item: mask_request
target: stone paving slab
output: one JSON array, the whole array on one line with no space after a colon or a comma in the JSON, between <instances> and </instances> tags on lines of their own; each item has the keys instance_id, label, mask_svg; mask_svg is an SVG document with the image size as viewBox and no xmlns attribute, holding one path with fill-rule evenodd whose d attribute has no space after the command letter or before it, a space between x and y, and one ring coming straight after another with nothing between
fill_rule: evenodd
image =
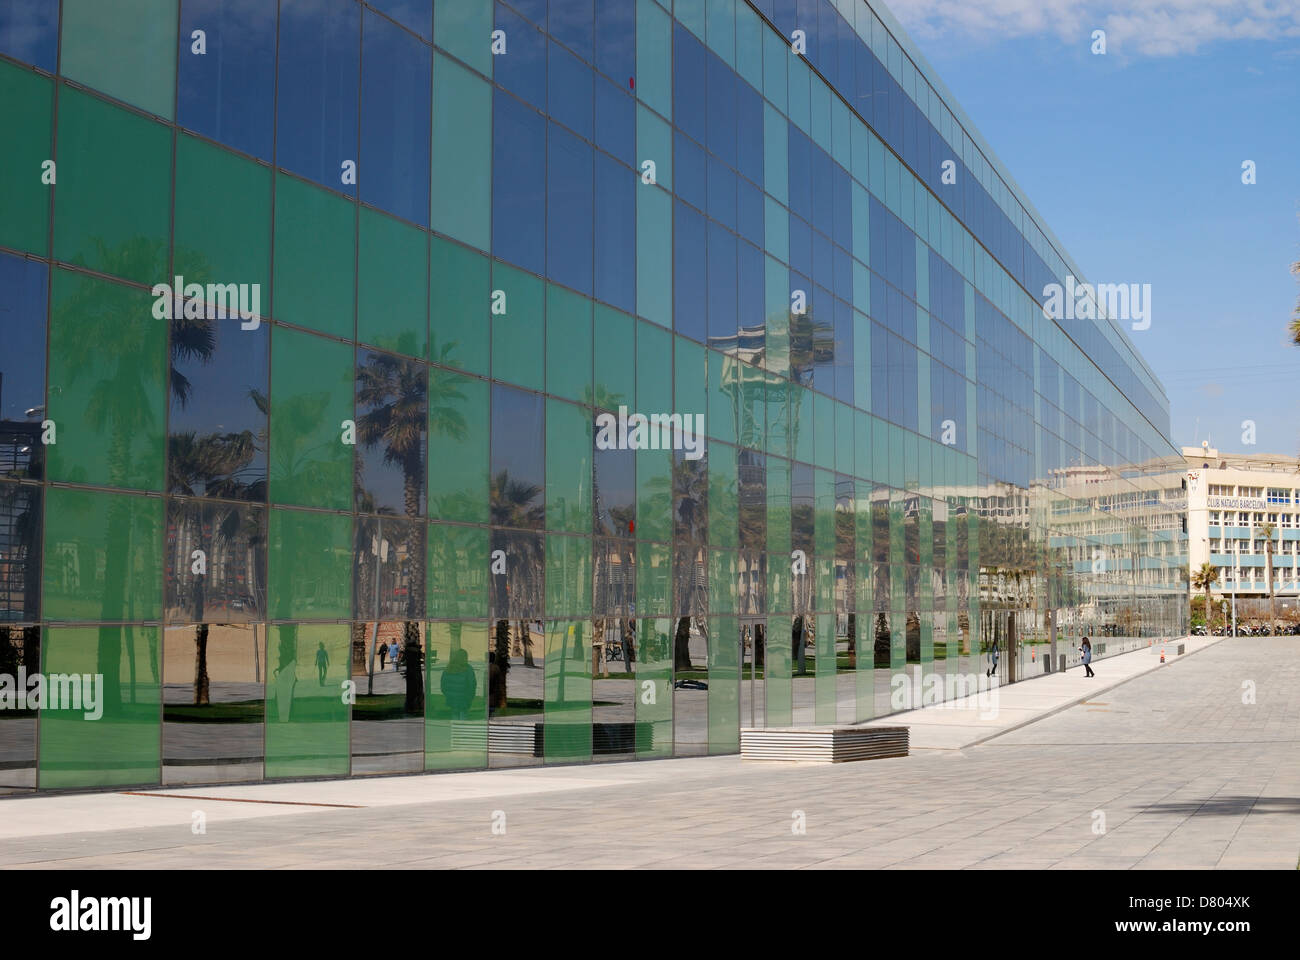
<instances>
[{"instance_id":1,"label":"stone paving slab","mask_svg":"<svg viewBox=\"0 0 1300 960\"><path fill-rule=\"evenodd\" d=\"M564 868L667 869L1002 869L1297 868L1300 845L1300 639L1252 638L1211 643L1199 652L1105 689L1103 712L1079 703L970 747L925 750L909 757L848 764L746 764L735 756L433 776L159 791L176 797L105 794L0 800L0 867L66 869L120 867L293 869L297 868L524 869ZM202 804L209 819L204 836L191 832L191 811ZM1109 682L1125 657L1102 660ZM491 831L499 811L507 816L504 836ZM237 802L248 798L289 801L280 805ZM1019 686L1038 687L1057 679L1049 676ZM353 806L298 806L305 803L345 803Z\"/></svg>"}]
</instances>

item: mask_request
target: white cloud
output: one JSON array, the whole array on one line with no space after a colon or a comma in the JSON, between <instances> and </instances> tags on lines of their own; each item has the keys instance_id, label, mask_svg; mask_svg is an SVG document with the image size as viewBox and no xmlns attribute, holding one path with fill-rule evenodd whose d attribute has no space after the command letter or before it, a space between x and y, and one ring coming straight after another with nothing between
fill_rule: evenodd
<instances>
[{"instance_id":1,"label":"white cloud","mask_svg":"<svg viewBox=\"0 0 1300 960\"><path fill-rule=\"evenodd\" d=\"M885 0L888 7L911 33L918 37L951 39L962 36L985 39L1049 36L1087 51L1093 29L1105 29L1109 53L1157 57L1195 53L1203 46L1222 40L1276 40L1300 37L1300 0L1130 0L1121 6L1112 0Z\"/></svg>"}]
</instances>

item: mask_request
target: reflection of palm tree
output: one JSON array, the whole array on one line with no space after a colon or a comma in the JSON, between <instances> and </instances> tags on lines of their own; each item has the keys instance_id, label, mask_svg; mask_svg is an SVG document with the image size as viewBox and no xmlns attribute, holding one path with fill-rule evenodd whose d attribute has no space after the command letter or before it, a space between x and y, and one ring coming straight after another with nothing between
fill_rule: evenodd
<instances>
[{"instance_id":1,"label":"reflection of palm tree","mask_svg":"<svg viewBox=\"0 0 1300 960\"><path fill-rule=\"evenodd\" d=\"M510 537L511 549L507 550L507 570L522 571L522 576L512 577L507 573L507 586L512 581L523 590L505 597L504 609L497 608L498 620L495 636L495 653L504 688L510 666L509 617L517 611L521 620L530 616L537 603L536 577L544 560L541 536L528 534ZM511 478L506 470L501 470L490 482L490 521L493 526L539 530L545 525L543 486ZM532 662L532 637L522 625L520 630L525 646L526 662Z\"/></svg>"},{"instance_id":2,"label":"reflection of palm tree","mask_svg":"<svg viewBox=\"0 0 1300 960\"><path fill-rule=\"evenodd\" d=\"M399 467L403 478L403 505L406 517L420 518L421 497L425 487L426 432L428 425L428 387L424 367L386 354L372 354L357 369L357 403L368 410L357 418L358 441L367 448L382 446L384 463ZM407 618L404 624L404 646L407 659L405 709L408 714L422 714L424 710L424 692L422 672L417 666L420 656L420 620L423 616L423 597L425 578L425 559L416 523L408 526L407 556L411 572L409 583L417 585L407 590Z\"/></svg>"}]
</instances>

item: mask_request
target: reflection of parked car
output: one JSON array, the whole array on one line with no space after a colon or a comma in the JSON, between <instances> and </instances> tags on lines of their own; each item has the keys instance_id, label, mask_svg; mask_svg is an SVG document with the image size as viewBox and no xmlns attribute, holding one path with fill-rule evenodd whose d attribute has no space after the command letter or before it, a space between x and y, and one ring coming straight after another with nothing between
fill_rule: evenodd
<instances>
[{"instance_id":1,"label":"reflection of parked car","mask_svg":"<svg viewBox=\"0 0 1300 960\"><path fill-rule=\"evenodd\" d=\"M675 681L674 689L704 690L708 690L708 683L703 681L694 679L683 679Z\"/></svg>"}]
</instances>

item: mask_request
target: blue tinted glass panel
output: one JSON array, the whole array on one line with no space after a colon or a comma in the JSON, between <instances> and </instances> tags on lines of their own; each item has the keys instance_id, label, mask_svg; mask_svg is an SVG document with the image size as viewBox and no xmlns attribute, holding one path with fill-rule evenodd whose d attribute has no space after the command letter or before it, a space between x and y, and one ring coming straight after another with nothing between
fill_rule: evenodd
<instances>
[{"instance_id":1,"label":"blue tinted glass panel","mask_svg":"<svg viewBox=\"0 0 1300 960\"><path fill-rule=\"evenodd\" d=\"M678 131L674 136L673 172L676 195L703 211L707 205L707 167L706 156L703 148Z\"/></svg>"},{"instance_id":2,"label":"blue tinted glass panel","mask_svg":"<svg viewBox=\"0 0 1300 960\"><path fill-rule=\"evenodd\" d=\"M413 222L428 226L430 175L431 48L397 26L372 13L367 13L364 34L362 85L360 189L362 200Z\"/></svg>"},{"instance_id":3,"label":"blue tinted glass panel","mask_svg":"<svg viewBox=\"0 0 1300 960\"><path fill-rule=\"evenodd\" d=\"M574 288L590 296L593 285L592 235L593 227L593 153L591 147L557 126L550 124L547 154L547 274L552 280Z\"/></svg>"},{"instance_id":4,"label":"blue tinted glass panel","mask_svg":"<svg viewBox=\"0 0 1300 960\"><path fill-rule=\"evenodd\" d=\"M579 55L584 61L591 62L593 57L594 12L595 0L550 0L549 7L548 31L552 38L564 44ZM615 4L631 6L633 4ZM602 5L609 5L607 1Z\"/></svg>"},{"instance_id":5,"label":"blue tinted glass panel","mask_svg":"<svg viewBox=\"0 0 1300 960\"><path fill-rule=\"evenodd\" d=\"M0 53L53 73L57 64L59 0L0 0Z\"/></svg>"},{"instance_id":6,"label":"blue tinted glass panel","mask_svg":"<svg viewBox=\"0 0 1300 960\"><path fill-rule=\"evenodd\" d=\"M602 78L596 78L595 120L595 141L598 146L630 166L635 166L636 121L635 100L616 86Z\"/></svg>"},{"instance_id":7,"label":"blue tinted glass panel","mask_svg":"<svg viewBox=\"0 0 1300 960\"><path fill-rule=\"evenodd\" d=\"M427 40L432 38L432 21L433 3L429 0L367 0L370 6L385 13L392 19L414 31Z\"/></svg>"},{"instance_id":8,"label":"blue tinted glass panel","mask_svg":"<svg viewBox=\"0 0 1300 960\"><path fill-rule=\"evenodd\" d=\"M632 2L601 2L596 4L595 15L595 63L598 70L610 78L624 89L630 90L635 76L636 57L635 32L636 4Z\"/></svg>"},{"instance_id":9,"label":"blue tinted glass panel","mask_svg":"<svg viewBox=\"0 0 1300 960\"><path fill-rule=\"evenodd\" d=\"M262 0L187 0L182 7L178 69L178 112L180 124L221 143L264 160L271 160L274 132L276 8ZM206 54L192 53L192 32L201 29L206 33Z\"/></svg>"},{"instance_id":10,"label":"blue tinted glass panel","mask_svg":"<svg viewBox=\"0 0 1300 960\"><path fill-rule=\"evenodd\" d=\"M596 153L595 259L595 294L598 299L609 303L628 313L636 313L636 204L635 191L640 181L634 174L612 159Z\"/></svg>"},{"instance_id":11,"label":"blue tinted glass panel","mask_svg":"<svg viewBox=\"0 0 1300 960\"><path fill-rule=\"evenodd\" d=\"M0 253L0 329L3 333L4 348L0 353L0 421L4 422L4 430L0 434L0 445L12 442L8 435L11 429L21 441L14 449L30 448L32 457L20 454L16 472L21 476L29 474L34 463L28 462L40 454L40 423L44 419L46 355L46 296L48 268L44 263Z\"/></svg>"},{"instance_id":12,"label":"blue tinted glass panel","mask_svg":"<svg viewBox=\"0 0 1300 960\"><path fill-rule=\"evenodd\" d=\"M736 184L737 178L734 172L715 157L710 156L708 160L708 212L711 217L720 221L732 230L736 229Z\"/></svg>"},{"instance_id":13,"label":"blue tinted glass panel","mask_svg":"<svg viewBox=\"0 0 1300 960\"><path fill-rule=\"evenodd\" d=\"M594 74L591 69L555 42L548 45L549 75L548 111L552 119L564 124L587 139L592 139L593 119Z\"/></svg>"},{"instance_id":14,"label":"blue tinted glass panel","mask_svg":"<svg viewBox=\"0 0 1300 960\"><path fill-rule=\"evenodd\" d=\"M674 326L679 333L701 342L707 339L706 311L707 259L706 222L702 215L679 201L676 205L674 221Z\"/></svg>"},{"instance_id":15,"label":"blue tinted glass panel","mask_svg":"<svg viewBox=\"0 0 1300 960\"><path fill-rule=\"evenodd\" d=\"M763 101L760 95L743 81L737 84L736 110L737 126L738 169L743 175L760 186L764 183L764 128Z\"/></svg>"},{"instance_id":16,"label":"blue tinted glass panel","mask_svg":"<svg viewBox=\"0 0 1300 960\"><path fill-rule=\"evenodd\" d=\"M545 272L546 236L545 225L546 203L545 167L537 161L546 153L546 123L542 117L506 93L497 90L494 99L493 122L493 254L540 275Z\"/></svg>"},{"instance_id":17,"label":"blue tinted glass panel","mask_svg":"<svg viewBox=\"0 0 1300 960\"><path fill-rule=\"evenodd\" d=\"M507 53L493 57L494 80L539 109L545 109L547 102L547 43L544 35L503 5L498 2L495 25L495 29L506 32ZM542 9L544 23L545 4L543 0Z\"/></svg>"},{"instance_id":18,"label":"blue tinted glass panel","mask_svg":"<svg viewBox=\"0 0 1300 960\"><path fill-rule=\"evenodd\" d=\"M710 222L708 234L708 329L710 338L729 338L736 334L737 238L719 224Z\"/></svg>"},{"instance_id":19,"label":"blue tinted glass panel","mask_svg":"<svg viewBox=\"0 0 1300 960\"><path fill-rule=\"evenodd\" d=\"M673 62L674 85L673 118L678 127L703 144L707 138L706 102L704 96L706 80L706 51L702 44L692 36L688 30L679 24L675 24Z\"/></svg>"},{"instance_id":20,"label":"blue tinted glass panel","mask_svg":"<svg viewBox=\"0 0 1300 960\"><path fill-rule=\"evenodd\" d=\"M720 59L711 53L707 57L707 114L706 119L708 134L707 143L709 150L731 166L736 166L736 93L737 79L735 73Z\"/></svg>"},{"instance_id":21,"label":"blue tinted glass panel","mask_svg":"<svg viewBox=\"0 0 1300 960\"><path fill-rule=\"evenodd\" d=\"M357 162L358 96L360 62L360 7L351 0L287 0L281 6L278 80L277 163L287 169L327 187L355 196L356 184L344 182L344 164Z\"/></svg>"}]
</instances>

